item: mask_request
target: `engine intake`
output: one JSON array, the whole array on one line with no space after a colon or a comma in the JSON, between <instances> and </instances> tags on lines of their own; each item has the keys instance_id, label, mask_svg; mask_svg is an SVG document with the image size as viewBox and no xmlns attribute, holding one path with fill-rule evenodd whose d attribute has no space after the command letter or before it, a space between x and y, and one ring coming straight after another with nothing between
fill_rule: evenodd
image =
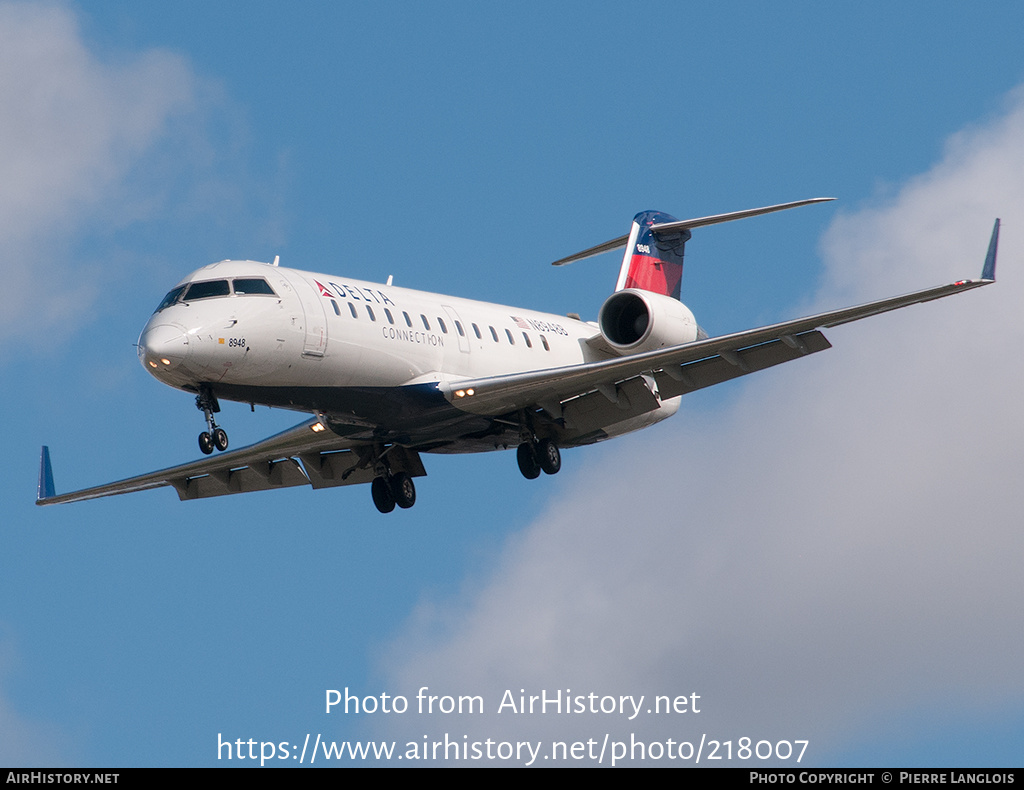
<instances>
[{"instance_id":1,"label":"engine intake","mask_svg":"<svg viewBox=\"0 0 1024 790\"><path fill-rule=\"evenodd\" d=\"M626 289L612 294L604 303L599 314L598 324L603 337L615 349L621 353L637 353L695 341L698 336L698 328L692 312L681 302L671 297L637 289Z\"/></svg>"}]
</instances>

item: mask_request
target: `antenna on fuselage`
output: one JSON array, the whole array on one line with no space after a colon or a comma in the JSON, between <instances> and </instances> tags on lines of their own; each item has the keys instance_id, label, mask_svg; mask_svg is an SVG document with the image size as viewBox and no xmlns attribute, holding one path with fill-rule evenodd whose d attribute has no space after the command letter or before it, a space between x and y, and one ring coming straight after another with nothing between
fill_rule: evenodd
<instances>
[{"instance_id":1,"label":"antenna on fuselage","mask_svg":"<svg viewBox=\"0 0 1024 790\"><path fill-rule=\"evenodd\" d=\"M274 260L272 264L275 268L279 266L280 256L276 254Z\"/></svg>"},{"instance_id":2,"label":"antenna on fuselage","mask_svg":"<svg viewBox=\"0 0 1024 790\"><path fill-rule=\"evenodd\" d=\"M393 283L393 275L389 275L387 279L386 285L390 287Z\"/></svg>"}]
</instances>

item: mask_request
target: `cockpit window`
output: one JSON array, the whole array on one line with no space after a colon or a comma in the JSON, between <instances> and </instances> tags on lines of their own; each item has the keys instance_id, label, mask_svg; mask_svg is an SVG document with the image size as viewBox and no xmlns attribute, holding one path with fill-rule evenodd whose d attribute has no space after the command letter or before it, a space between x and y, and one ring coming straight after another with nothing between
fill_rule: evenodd
<instances>
[{"instance_id":1,"label":"cockpit window","mask_svg":"<svg viewBox=\"0 0 1024 790\"><path fill-rule=\"evenodd\" d=\"M256 294L276 296L276 294L267 281L261 278L233 279L233 286L235 294L244 295Z\"/></svg>"},{"instance_id":2,"label":"cockpit window","mask_svg":"<svg viewBox=\"0 0 1024 790\"><path fill-rule=\"evenodd\" d=\"M159 312L164 309L171 306L178 301L179 298L187 286L183 285L175 288L166 295L158 307L155 312Z\"/></svg>"},{"instance_id":3,"label":"cockpit window","mask_svg":"<svg viewBox=\"0 0 1024 790\"><path fill-rule=\"evenodd\" d=\"M227 280L214 280L216 281L195 282L190 285L184 297L184 301L191 301L195 300L229 295L229 286Z\"/></svg>"},{"instance_id":4,"label":"cockpit window","mask_svg":"<svg viewBox=\"0 0 1024 790\"><path fill-rule=\"evenodd\" d=\"M161 302L155 312L159 312L181 301L191 301L215 297L228 296L231 292L231 287L226 279L196 282L179 286L170 291ZM233 280L233 290L236 295L262 295L277 296L274 290L264 278L239 278Z\"/></svg>"}]
</instances>

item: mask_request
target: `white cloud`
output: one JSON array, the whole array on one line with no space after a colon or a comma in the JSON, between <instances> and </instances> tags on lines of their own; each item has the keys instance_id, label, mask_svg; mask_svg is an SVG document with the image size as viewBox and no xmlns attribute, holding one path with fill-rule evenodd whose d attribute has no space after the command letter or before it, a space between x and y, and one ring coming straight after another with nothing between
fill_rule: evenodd
<instances>
[{"instance_id":1,"label":"white cloud","mask_svg":"<svg viewBox=\"0 0 1024 790\"><path fill-rule=\"evenodd\" d=\"M834 350L748 379L734 404L711 415L684 408L668 427L620 441L615 453L567 453L560 500L507 544L494 571L457 599L423 604L391 647L382 671L389 691L407 694L426 684L436 693L483 695L492 712L504 691L572 689L574 694L701 694L703 713L672 717L558 716L390 717L389 732L415 741L428 734L501 739L640 737L650 740L724 739L811 739L810 763L826 760L845 744L872 738L895 718L955 709L996 715L1018 706L1024 695L1020 663L1024 640L1020 471L1024 457L1022 327L1019 304L1024 303L1022 212L1024 203L1024 94L1016 94L1002 116L950 140L943 160L884 204L841 215L823 242L827 278L814 309L844 305L979 274L994 217L1004 218L999 283L984 289L828 331Z\"/></svg>"},{"instance_id":2,"label":"white cloud","mask_svg":"<svg viewBox=\"0 0 1024 790\"><path fill-rule=\"evenodd\" d=\"M93 224L115 229L144 214L136 195L127 186L136 170L159 146L173 123L194 111L197 82L183 58L165 52L152 50L106 63L84 44L75 16L60 5L0 3L0 256L0 337L7 352L17 339L52 345L88 313L99 280L66 253ZM34 719L13 696L0 688L0 763L8 765L57 765L75 761L80 746L73 737L47 721ZM0 679L6 680L15 653L8 640L0 640Z\"/></svg>"},{"instance_id":3,"label":"white cloud","mask_svg":"<svg viewBox=\"0 0 1024 790\"><path fill-rule=\"evenodd\" d=\"M139 214L138 201L123 189L130 171L159 143L173 120L194 110L196 81L183 58L157 49L115 62L105 62L84 44L73 13L57 5L2 4L0 10L0 145L0 271L6 285L0 295L0 335L17 335L25 318L32 315L34 335L53 326L67 326L88 308L91 298L84 274L65 258L69 237L89 221L116 227Z\"/></svg>"}]
</instances>

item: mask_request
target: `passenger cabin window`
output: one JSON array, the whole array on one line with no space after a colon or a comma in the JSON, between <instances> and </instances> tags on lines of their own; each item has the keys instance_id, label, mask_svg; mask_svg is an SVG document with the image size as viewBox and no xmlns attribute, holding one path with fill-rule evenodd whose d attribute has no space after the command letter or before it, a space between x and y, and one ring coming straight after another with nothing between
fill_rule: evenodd
<instances>
[{"instance_id":1,"label":"passenger cabin window","mask_svg":"<svg viewBox=\"0 0 1024 790\"><path fill-rule=\"evenodd\" d=\"M472 327L476 336L478 339L482 339L481 331L480 330L478 326L474 323L472 323Z\"/></svg>"},{"instance_id":2,"label":"passenger cabin window","mask_svg":"<svg viewBox=\"0 0 1024 790\"><path fill-rule=\"evenodd\" d=\"M422 322L426 330L428 331L430 330L430 326L428 320L425 315L421 314L421 316Z\"/></svg>"},{"instance_id":3,"label":"passenger cabin window","mask_svg":"<svg viewBox=\"0 0 1024 790\"><path fill-rule=\"evenodd\" d=\"M550 351L550 348L547 340L545 336L541 334L540 338L545 351Z\"/></svg>"},{"instance_id":4,"label":"passenger cabin window","mask_svg":"<svg viewBox=\"0 0 1024 790\"><path fill-rule=\"evenodd\" d=\"M215 281L195 282L189 285L184 297L184 301L190 301L229 295L230 291L227 280L213 280Z\"/></svg>"},{"instance_id":5,"label":"passenger cabin window","mask_svg":"<svg viewBox=\"0 0 1024 790\"><path fill-rule=\"evenodd\" d=\"M513 336L510 330L506 328L505 332L510 344L511 345L515 345L515 341Z\"/></svg>"},{"instance_id":6,"label":"passenger cabin window","mask_svg":"<svg viewBox=\"0 0 1024 790\"><path fill-rule=\"evenodd\" d=\"M276 294L269 284L262 278L233 279L233 285L234 293L238 295L255 295L253 294L276 296Z\"/></svg>"},{"instance_id":7,"label":"passenger cabin window","mask_svg":"<svg viewBox=\"0 0 1024 790\"><path fill-rule=\"evenodd\" d=\"M444 322L439 316L437 320L442 332L446 334L447 334L447 330L448 331Z\"/></svg>"},{"instance_id":8,"label":"passenger cabin window","mask_svg":"<svg viewBox=\"0 0 1024 790\"><path fill-rule=\"evenodd\" d=\"M369 317L371 321L375 321L376 319L373 311L371 306L370 305L366 305L366 310Z\"/></svg>"},{"instance_id":9,"label":"passenger cabin window","mask_svg":"<svg viewBox=\"0 0 1024 790\"><path fill-rule=\"evenodd\" d=\"M353 318L359 318L355 307L352 302L347 302L351 314Z\"/></svg>"},{"instance_id":10,"label":"passenger cabin window","mask_svg":"<svg viewBox=\"0 0 1024 790\"><path fill-rule=\"evenodd\" d=\"M332 299L331 302L334 311L337 316L340 316L341 314L339 307L336 301Z\"/></svg>"},{"instance_id":11,"label":"passenger cabin window","mask_svg":"<svg viewBox=\"0 0 1024 790\"><path fill-rule=\"evenodd\" d=\"M389 324L394 325L395 321L391 312L389 308L384 308L385 314L389 322Z\"/></svg>"},{"instance_id":12,"label":"passenger cabin window","mask_svg":"<svg viewBox=\"0 0 1024 790\"><path fill-rule=\"evenodd\" d=\"M409 312L403 311L403 315L408 327L412 327L413 325L412 321L408 313Z\"/></svg>"},{"instance_id":13,"label":"passenger cabin window","mask_svg":"<svg viewBox=\"0 0 1024 790\"><path fill-rule=\"evenodd\" d=\"M528 348L532 348L532 343L529 337L526 332L522 332L526 344Z\"/></svg>"},{"instance_id":14,"label":"passenger cabin window","mask_svg":"<svg viewBox=\"0 0 1024 790\"><path fill-rule=\"evenodd\" d=\"M493 326L489 326L489 329L494 342L499 342L497 333L494 328Z\"/></svg>"},{"instance_id":15,"label":"passenger cabin window","mask_svg":"<svg viewBox=\"0 0 1024 790\"><path fill-rule=\"evenodd\" d=\"M458 334L463 337L465 336L465 333L461 324L459 321L455 321L455 324Z\"/></svg>"}]
</instances>

